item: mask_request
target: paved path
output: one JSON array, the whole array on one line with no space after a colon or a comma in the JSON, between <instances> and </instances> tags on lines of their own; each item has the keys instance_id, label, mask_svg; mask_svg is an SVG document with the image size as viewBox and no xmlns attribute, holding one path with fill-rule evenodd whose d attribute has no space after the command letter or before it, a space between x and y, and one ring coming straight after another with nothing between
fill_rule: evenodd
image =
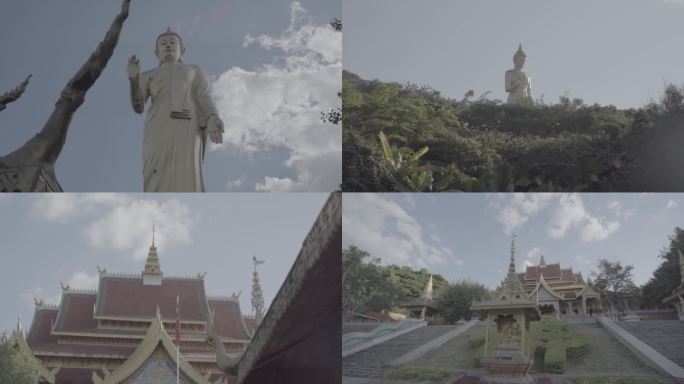
<instances>
[{"instance_id":1,"label":"paved path","mask_svg":"<svg viewBox=\"0 0 684 384\"><path fill-rule=\"evenodd\" d=\"M619 322L618 325L628 332L666 357L681 367L684 367L684 321L644 320L646 321L628 322Z\"/></svg>"},{"instance_id":2,"label":"paved path","mask_svg":"<svg viewBox=\"0 0 684 384\"><path fill-rule=\"evenodd\" d=\"M383 363L389 363L415 349L459 327L458 325L443 325L441 326L426 326L397 337L354 354L347 356L342 359L342 368L343 376L354 377L381 378L381 368Z\"/></svg>"}]
</instances>

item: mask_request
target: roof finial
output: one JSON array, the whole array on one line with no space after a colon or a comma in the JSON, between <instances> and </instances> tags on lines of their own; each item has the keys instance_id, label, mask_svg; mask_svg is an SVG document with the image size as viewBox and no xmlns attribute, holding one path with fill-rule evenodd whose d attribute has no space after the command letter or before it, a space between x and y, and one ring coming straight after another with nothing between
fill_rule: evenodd
<instances>
[{"instance_id":1,"label":"roof finial","mask_svg":"<svg viewBox=\"0 0 684 384\"><path fill-rule=\"evenodd\" d=\"M544 266L546 265L543 253L542 252L540 259L539 266Z\"/></svg>"},{"instance_id":2,"label":"roof finial","mask_svg":"<svg viewBox=\"0 0 684 384\"><path fill-rule=\"evenodd\" d=\"M514 233L512 234L511 249L511 257L509 267L509 273L515 273L515 250L516 252L515 245L515 240L516 234Z\"/></svg>"},{"instance_id":3,"label":"roof finial","mask_svg":"<svg viewBox=\"0 0 684 384\"><path fill-rule=\"evenodd\" d=\"M152 244L150 247L143 272L143 284L148 285L161 285L161 281L163 274L161 268L155 243L156 221L153 216L152 237Z\"/></svg>"}]
</instances>

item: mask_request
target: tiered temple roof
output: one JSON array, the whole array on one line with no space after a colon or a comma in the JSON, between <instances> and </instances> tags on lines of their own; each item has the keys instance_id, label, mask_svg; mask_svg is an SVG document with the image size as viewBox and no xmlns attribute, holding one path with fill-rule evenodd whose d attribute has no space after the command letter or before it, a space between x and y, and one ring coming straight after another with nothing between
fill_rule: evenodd
<instances>
[{"instance_id":1,"label":"tiered temple roof","mask_svg":"<svg viewBox=\"0 0 684 384\"><path fill-rule=\"evenodd\" d=\"M581 273L576 273L570 268L561 268L560 263L550 264L546 264L542 254L539 265L527 266L525 272L517 273L518 280L522 283L526 293L529 294L535 291L541 282L545 282L546 287L551 289L554 293L565 299L570 300L575 299L578 295L587 285Z\"/></svg>"},{"instance_id":2,"label":"tiered temple roof","mask_svg":"<svg viewBox=\"0 0 684 384\"><path fill-rule=\"evenodd\" d=\"M33 320L25 342L39 362L48 371L58 368L55 379L56 384L67 383L74 384L93 383L93 372L104 379L121 367L132 368L128 358L139 353L143 340L150 337L150 328L157 321L171 335L175 334L176 298L179 297L181 347L180 351L182 360L188 363L188 377L206 377L209 382L221 383L231 379L220 372L216 366L215 347L207 342L207 332L211 330L220 337L227 352L237 356L244 352L250 342L254 329L254 323L243 318L237 297L206 297L203 276L191 277L181 277L163 276L160 267L152 273L159 279L146 280L147 268L140 274L110 274L100 269L98 289L94 291L75 290L67 286L62 286L62 296L59 306L46 305L41 301L37 301ZM152 260L159 267L156 250L153 244L147 264ZM52 382L44 378L43 382Z\"/></svg>"}]
</instances>

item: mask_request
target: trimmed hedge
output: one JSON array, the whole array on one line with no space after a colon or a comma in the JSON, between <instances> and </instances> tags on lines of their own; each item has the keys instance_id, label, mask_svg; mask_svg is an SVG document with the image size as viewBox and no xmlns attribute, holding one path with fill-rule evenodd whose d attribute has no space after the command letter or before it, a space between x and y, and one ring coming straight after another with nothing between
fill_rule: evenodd
<instances>
[{"instance_id":1,"label":"trimmed hedge","mask_svg":"<svg viewBox=\"0 0 684 384\"><path fill-rule=\"evenodd\" d=\"M546 372L555 373L562 373L565 371L566 359L566 346L561 342L557 342L555 341L548 344L546 351L544 355L544 368Z\"/></svg>"}]
</instances>

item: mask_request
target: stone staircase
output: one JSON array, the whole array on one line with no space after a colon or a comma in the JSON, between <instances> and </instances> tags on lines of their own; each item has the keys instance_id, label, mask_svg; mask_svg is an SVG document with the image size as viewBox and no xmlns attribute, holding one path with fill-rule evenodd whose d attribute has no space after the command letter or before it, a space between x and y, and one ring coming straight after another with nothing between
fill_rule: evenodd
<instances>
[{"instance_id":1,"label":"stone staircase","mask_svg":"<svg viewBox=\"0 0 684 384\"><path fill-rule=\"evenodd\" d=\"M388 363L425 344L459 327L459 325L442 325L438 326L425 326L353 354L342 358L342 370L343 376L373 378L380 378L383 364Z\"/></svg>"},{"instance_id":2,"label":"stone staircase","mask_svg":"<svg viewBox=\"0 0 684 384\"><path fill-rule=\"evenodd\" d=\"M671 361L684 368L684 321L650 320L628 322L622 321L616 324L628 332L641 341L657 351Z\"/></svg>"}]
</instances>

